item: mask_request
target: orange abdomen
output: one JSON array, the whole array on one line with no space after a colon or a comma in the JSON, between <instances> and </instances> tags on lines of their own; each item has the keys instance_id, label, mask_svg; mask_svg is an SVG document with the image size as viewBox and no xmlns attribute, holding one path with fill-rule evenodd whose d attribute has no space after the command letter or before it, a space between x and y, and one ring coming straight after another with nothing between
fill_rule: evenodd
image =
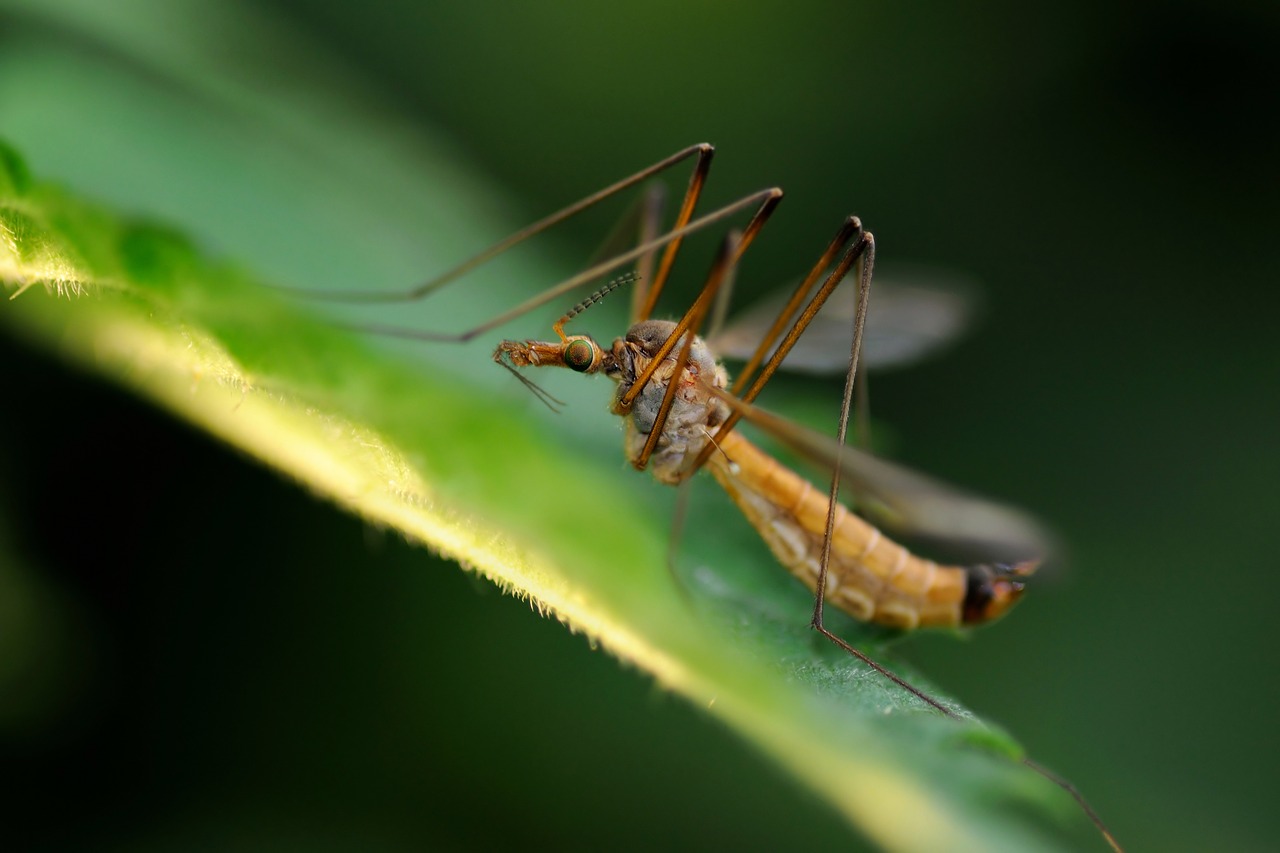
<instances>
[{"instance_id":1,"label":"orange abdomen","mask_svg":"<svg viewBox=\"0 0 1280 853\"><path fill-rule=\"evenodd\" d=\"M990 620L1002 614L1019 596L1023 585L1019 579L1033 572L1035 564L960 566L941 565L917 556L841 505L837 505L825 599L859 619L901 628L954 626ZM719 441L723 454L714 454L707 460L711 471L785 567L811 590L816 589L820 556L829 504L827 495L756 447L738 432L732 432ZM725 457L737 465L733 471Z\"/></svg>"}]
</instances>

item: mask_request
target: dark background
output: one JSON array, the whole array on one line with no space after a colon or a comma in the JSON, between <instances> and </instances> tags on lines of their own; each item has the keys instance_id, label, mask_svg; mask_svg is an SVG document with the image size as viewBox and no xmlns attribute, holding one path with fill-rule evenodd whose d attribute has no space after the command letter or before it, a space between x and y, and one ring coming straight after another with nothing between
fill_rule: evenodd
<instances>
[{"instance_id":1,"label":"dark background","mask_svg":"<svg viewBox=\"0 0 1280 853\"><path fill-rule=\"evenodd\" d=\"M895 7L805 1L772 11L735 3L376 5L354 15L344 4L277 3L271 7L407 113L451 137L533 217L693 141L719 146L708 205L772 183L789 194L743 274L743 289L765 289L790 275L847 213L856 212L876 231L881 258L930 263L974 276L985 292L983 324L945 358L877 381L875 412L893 426L900 457L923 470L1017 501L1047 520L1068 543L1070 570L1002 625L966 641L922 636L901 653L1080 785L1131 849L1264 848L1273 833L1276 552L1280 348L1274 340L1280 188L1276 12L1241 4L1079 5L1035 12L1015 3ZM25 649L0 685L6 776L24 781L16 823L33 842L183 849L199 844L404 849L533 843L567 846L844 845L837 817L714 724L515 601L334 511L147 408L6 341L0 472L12 602L26 602ZM153 500L120 501L122 485Z\"/></svg>"}]
</instances>

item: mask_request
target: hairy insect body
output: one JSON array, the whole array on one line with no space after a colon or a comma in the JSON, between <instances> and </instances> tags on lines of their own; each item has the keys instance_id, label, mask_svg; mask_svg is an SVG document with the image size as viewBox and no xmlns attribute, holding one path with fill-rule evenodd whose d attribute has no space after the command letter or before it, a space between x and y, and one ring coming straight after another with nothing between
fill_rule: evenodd
<instances>
[{"instance_id":1,"label":"hairy insect body","mask_svg":"<svg viewBox=\"0 0 1280 853\"><path fill-rule=\"evenodd\" d=\"M647 464L657 480L670 485L677 485L685 478L685 472L728 416L728 408L708 390L708 386L720 389L727 387L727 373L701 338L695 337L688 362L679 378L675 377L676 354L684 343L680 341L636 399L629 411L621 410L617 403L652 360L652 355L673 331L676 323L650 320L633 325L624 338L615 341L612 353L614 369L604 371L619 384L613 411L625 417L626 427L625 450L629 462L636 463L654 426L665 393L670 383L676 381L678 386L657 446Z\"/></svg>"},{"instance_id":2,"label":"hairy insect body","mask_svg":"<svg viewBox=\"0 0 1280 853\"><path fill-rule=\"evenodd\" d=\"M782 564L811 590L816 588L829 505L828 496L735 431L715 439L728 409L707 387L725 388L728 375L702 340L695 337L683 375L675 377L677 345L638 396L630 412L614 411L626 417L626 453L633 462L640 456L670 382L678 382L670 412L649 463L656 478L665 483L678 484L708 441L716 440L720 451L708 457L707 466ZM1021 578L1033 571L1033 564L960 566L941 565L915 555L843 506L837 504L826 593L830 601L857 618L899 628L947 627L993 619L1010 607L1022 592ZM625 393L675 327L668 321L640 322L613 345L612 362L605 372L619 382L618 397Z\"/></svg>"}]
</instances>

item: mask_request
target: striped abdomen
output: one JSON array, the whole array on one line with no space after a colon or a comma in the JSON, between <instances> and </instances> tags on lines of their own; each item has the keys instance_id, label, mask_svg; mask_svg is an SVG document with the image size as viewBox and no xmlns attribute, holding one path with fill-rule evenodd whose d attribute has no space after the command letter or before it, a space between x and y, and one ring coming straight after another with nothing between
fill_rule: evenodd
<instances>
[{"instance_id":1,"label":"striped abdomen","mask_svg":"<svg viewBox=\"0 0 1280 853\"><path fill-rule=\"evenodd\" d=\"M901 628L956 626L996 619L1018 599L1023 587L1021 579L1032 572L1036 564L959 566L942 565L916 556L845 507L837 505L825 600L859 619ZM732 432L718 441L724 453L711 455L707 465L783 565L813 591L816 587L821 549L829 504L827 495L756 447L738 432ZM732 471L725 457L738 466Z\"/></svg>"}]
</instances>

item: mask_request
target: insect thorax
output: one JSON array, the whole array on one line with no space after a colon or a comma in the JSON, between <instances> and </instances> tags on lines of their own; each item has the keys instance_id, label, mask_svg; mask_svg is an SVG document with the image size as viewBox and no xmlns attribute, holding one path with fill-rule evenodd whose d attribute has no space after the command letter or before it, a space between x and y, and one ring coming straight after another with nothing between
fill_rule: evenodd
<instances>
[{"instance_id":1,"label":"insect thorax","mask_svg":"<svg viewBox=\"0 0 1280 853\"><path fill-rule=\"evenodd\" d=\"M625 453L633 464L640 456L657 419L664 395L674 378L678 385L671 408L648 466L659 481L670 484L680 483L682 472L690 465L728 415L728 409L706 386L723 389L727 384L727 373L703 340L695 336L688 361L680 377L673 377L682 341L674 347L636 398L629 411L621 410L617 401L633 387L636 378L651 362L653 357L677 325L669 321L649 320L634 324L624 337L615 341L612 351L613 363L605 372L619 383L613 411L626 419Z\"/></svg>"}]
</instances>

